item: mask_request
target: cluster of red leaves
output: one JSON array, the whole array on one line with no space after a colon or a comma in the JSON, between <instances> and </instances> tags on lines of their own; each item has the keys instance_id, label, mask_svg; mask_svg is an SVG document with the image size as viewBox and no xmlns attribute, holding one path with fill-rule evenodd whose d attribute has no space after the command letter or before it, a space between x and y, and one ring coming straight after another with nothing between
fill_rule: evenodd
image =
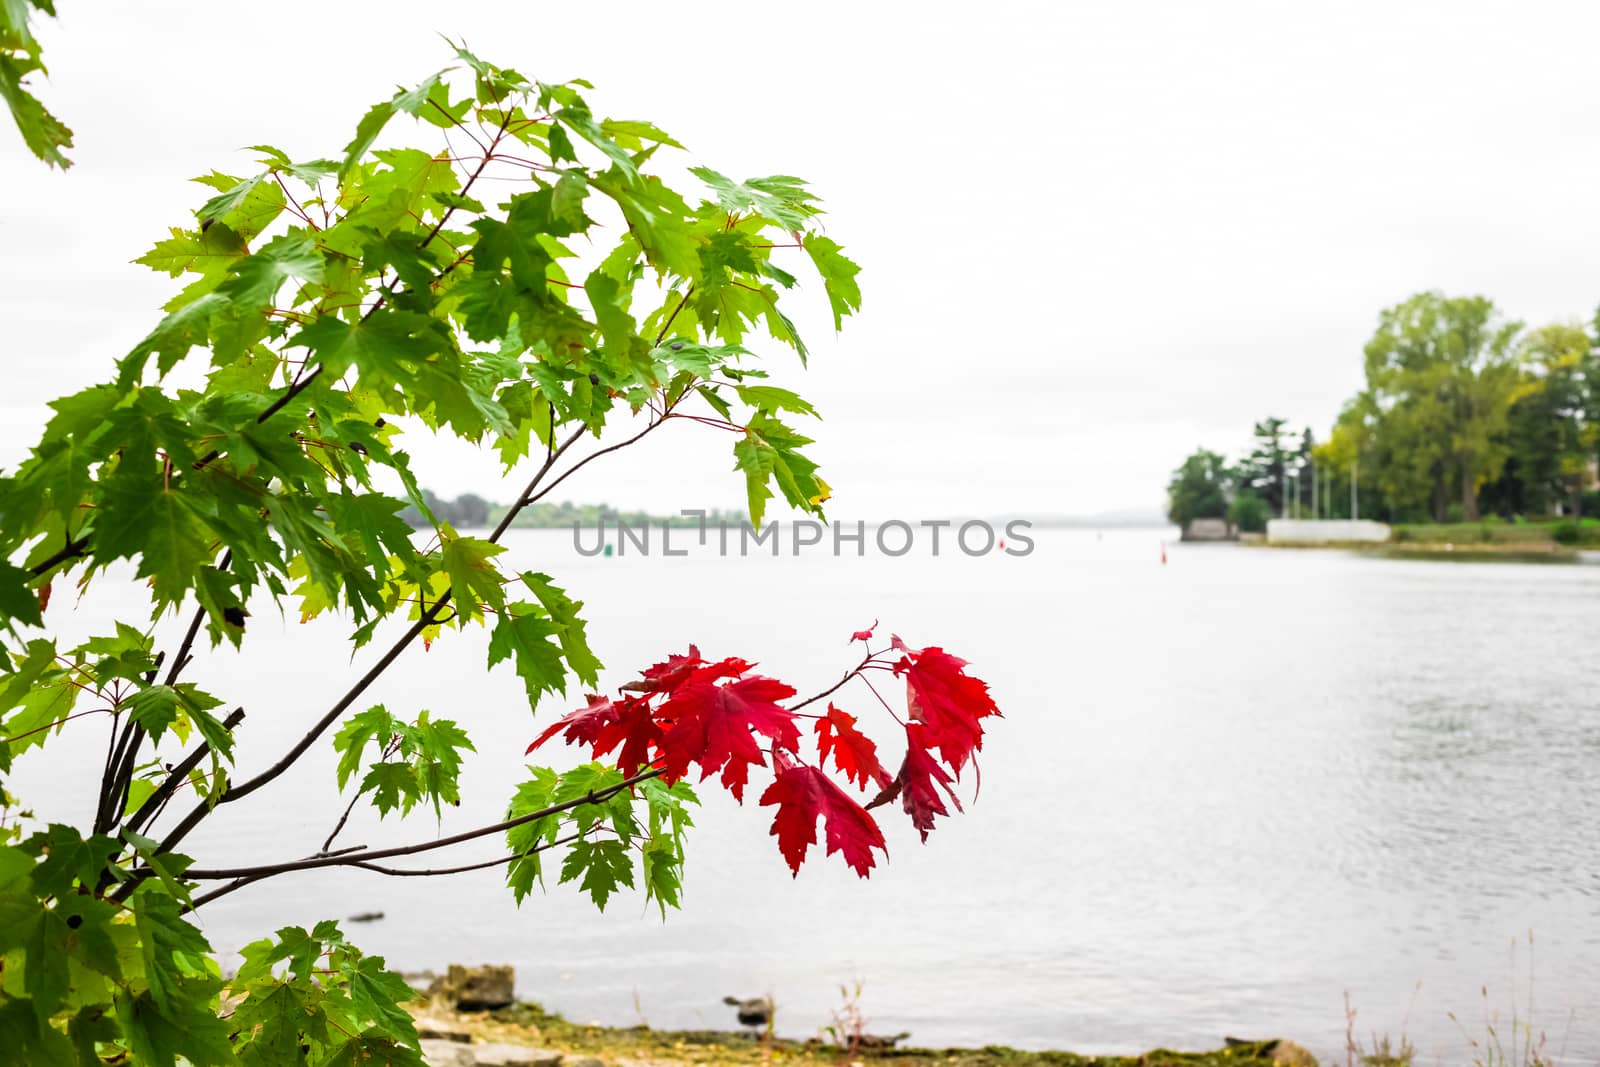
<instances>
[{"instance_id":1,"label":"cluster of red leaves","mask_svg":"<svg viewBox=\"0 0 1600 1067\"><path fill-rule=\"evenodd\" d=\"M850 675L870 682L869 672L885 672L905 680L905 716L884 705L903 729L907 747L898 771L891 775L879 758L878 745L859 729L856 718L831 703L821 715L799 711L814 701L784 707L797 691L785 683L753 672L754 664L735 657L707 662L695 646L645 670L639 680L624 685L616 699L598 696L544 730L528 748L529 754L556 736L591 748L594 759L614 759L618 769L629 776L653 767L670 783L698 768L701 782L715 775L741 804L752 768L768 768L774 776L758 803L777 808L771 831L787 863L796 874L822 823L827 855L838 852L862 878L875 866L874 849L887 854L884 837L870 810L898 799L925 841L936 817L950 814L944 800L961 808L952 785L982 746L984 718L999 715L985 683L965 672L966 662L935 646L913 650L894 637L888 650L869 654ZM829 765L860 791L876 788L876 795L863 806L826 771ZM814 765L803 761L803 735L811 736L817 753ZM856 631L851 640L870 642L872 630ZM815 720L813 729L802 732L801 719Z\"/></svg>"}]
</instances>

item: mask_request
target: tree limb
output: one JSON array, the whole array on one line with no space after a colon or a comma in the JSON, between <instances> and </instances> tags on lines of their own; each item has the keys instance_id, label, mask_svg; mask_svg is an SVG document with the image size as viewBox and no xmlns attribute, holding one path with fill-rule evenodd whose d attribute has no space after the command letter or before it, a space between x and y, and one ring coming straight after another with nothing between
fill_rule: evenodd
<instances>
[{"instance_id":1,"label":"tree limb","mask_svg":"<svg viewBox=\"0 0 1600 1067\"><path fill-rule=\"evenodd\" d=\"M600 803L641 782L659 776L662 772L658 767L639 772L617 784L600 790L593 790L581 797L496 823L444 837L409 845L335 855L317 856L265 865L229 868L191 868L183 872L183 878L199 881L244 879L257 880L283 873L328 867L368 864L374 860L418 854L496 834L524 824L590 804Z\"/></svg>"}]
</instances>

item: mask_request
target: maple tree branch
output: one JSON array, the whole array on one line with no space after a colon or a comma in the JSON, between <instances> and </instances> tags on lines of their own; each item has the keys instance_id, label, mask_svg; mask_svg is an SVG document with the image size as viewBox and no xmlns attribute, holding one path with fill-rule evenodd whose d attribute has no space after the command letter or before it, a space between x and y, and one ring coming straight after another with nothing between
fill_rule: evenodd
<instances>
[{"instance_id":1,"label":"maple tree branch","mask_svg":"<svg viewBox=\"0 0 1600 1067\"><path fill-rule=\"evenodd\" d=\"M136 833L157 814L166 801L211 750L210 743L202 741L200 745L174 766L161 784L123 825L127 832ZM245 717L244 708L238 707L221 724L230 732L239 725Z\"/></svg>"},{"instance_id":2,"label":"maple tree branch","mask_svg":"<svg viewBox=\"0 0 1600 1067\"><path fill-rule=\"evenodd\" d=\"M112 722L112 727L108 734L108 744L103 766L102 783L109 777L115 754L120 725L120 718L121 710L119 705L113 703L110 709L113 717Z\"/></svg>"},{"instance_id":3,"label":"maple tree branch","mask_svg":"<svg viewBox=\"0 0 1600 1067\"><path fill-rule=\"evenodd\" d=\"M374 850L353 850L342 854L306 857L301 859L261 865L229 868L191 868L183 872L183 878L199 881L246 879L255 880L291 872L329 867L367 864L375 860L420 854L502 832L553 815L558 815L583 806L601 803L643 781L657 777L663 772L653 767L641 771L611 786L591 791L580 797L498 822L447 836L413 844Z\"/></svg>"},{"instance_id":4,"label":"maple tree branch","mask_svg":"<svg viewBox=\"0 0 1600 1067\"><path fill-rule=\"evenodd\" d=\"M583 832L576 832L521 852L512 853L489 860L442 868L397 868L371 863L361 859L348 865L395 877L428 877L463 873L501 866L560 845L569 844L583 837Z\"/></svg>"},{"instance_id":5,"label":"maple tree branch","mask_svg":"<svg viewBox=\"0 0 1600 1067\"><path fill-rule=\"evenodd\" d=\"M285 407L297 396L312 384L322 374L323 364L318 364L307 372L303 362L300 372L282 395L259 414L255 420L258 425L262 424ZM192 470L203 470L222 455L221 450L213 449L192 464Z\"/></svg>"},{"instance_id":6,"label":"maple tree branch","mask_svg":"<svg viewBox=\"0 0 1600 1067\"><path fill-rule=\"evenodd\" d=\"M635 443L661 424L663 420L658 418L646 426L643 430L626 440L599 450L587 456L565 472L548 486L531 496L532 486L525 493L514 511L538 501L551 492L570 476L595 459ZM511 516L509 511L507 516L501 520L501 529L507 525ZM563 450L568 446L564 443Z\"/></svg>"},{"instance_id":7,"label":"maple tree branch","mask_svg":"<svg viewBox=\"0 0 1600 1067\"><path fill-rule=\"evenodd\" d=\"M320 856L330 854L332 843L345 826L355 806L362 794L359 790L352 797L349 803L332 830L325 840L319 852Z\"/></svg>"},{"instance_id":8,"label":"maple tree branch","mask_svg":"<svg viewBox=\"0 0 1600 1067\"><path fill-rule=\"evenodd\" d=\"M827 689L797 704L790 706L787 710L794 712L804 707L830 696L845 685L853 678L860 676L862 672L875 657L874 653L869 653L859 665L844 674L839 681Z\"/></svg>"},{"instance_id":9,"label":"maple tree branch","mask_svg":"<svg viewBox=\"0 0 1600 1067\"><path fill-rule=\"evenodd\" d=\"M474 863L445 868L414 869L396 868L367 862L360 857L346 865L394 877L425 877L458 874L505 865L560 845L568 844L582 837L582 833L574 833L550 842L542 843L524 851ZM187 908L183 909L185 913L195 910L204 904L262 880L272 875L259 875L238 878L221 887L195 897ZM349 851L360 851L358 847Z\"/></svg>"},{"instance_id":10,"label":"maple tree branch","mask_svg":"<svg viewBox=\"0 0 1600 1067\"><path fill-rule=\"evenodd\" d=\"M297 376L287 391L259 415L256 420L257 424L261 424L288 405L297 395L311 385L320 375L324 368L322 364L318 364L302 377Z\"/></svg>"},{"instance_id":11,"label":"maple tree branch","mask_svg":"<svg viewBox=\"0 0 1600 1067\"><path fill-rule=\"evenodd\" d=\"M656 337L654 345L659 346L664 339L667 332L694 292L694 285L690 284L674 309L663 324Z\"/></svg>"},{"instance_id":12,"label":"maple tree branch","mask_svg":"<svg viewBox=\"0 0 1600 1067\"><path fill-rule=\"evenodd\" d=\"M39 577L61 563L86 555L90 539L87 534L75 539L69 538L61 549L29 568L31 577Z\"/></svg>"},{"instance_id":13,"label":"maple tree branch","mask_svg":"<svg viewBox=\"0 0 1600 1067\"><path fill-rule=\"evenodd\" d=\"M131 715L125 729L123 754L114 769L111 779L102 783L97 832L104 832L114 825L125 808L139 749L146 735L144 727L134 721ZM163 685L171 687L192 659L191 651L206 613L204 605L198 604L174 657L171 661ZM178 772L172 771L156 792L169 795ZM232 562L232 549L225 551L217 566L219 570L226 569ZM209 749L209 743L202 743L194 762ZM140 810L148 808L152 815L155 809L145 805ZM158 667L164 658L164 654L157 659ZM149 680L155 679L153 671Z\"/></svg>"}]
</instances>

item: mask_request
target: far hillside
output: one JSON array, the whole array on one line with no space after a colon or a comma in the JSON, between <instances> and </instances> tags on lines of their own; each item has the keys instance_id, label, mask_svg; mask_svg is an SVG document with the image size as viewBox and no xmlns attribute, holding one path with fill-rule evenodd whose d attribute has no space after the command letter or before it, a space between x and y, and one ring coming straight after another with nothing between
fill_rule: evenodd
<instances>
[{"instance_id":1,"label":"far hillside","mask_svg":"<svg viewBox=\"0 0 1600 1067\"><path fill-rule=\"evenodd\" d=\"M575 504L569 500L558 503L540 502L523 507L512 524L512 528L570 528L575 524L592 528L603 522L609 526L624 524L633 527L669 525L675 527L697 527L700 519L678 515L656 515L643 511L621 511L606 504ZM474 493L464 493L451 500L441 498L431 490L423 489L422 496L434 518L457 529L489 527L499 522L509 506L490 501ZM720 523L734 525L746 521L745 512L712 510L707 513L705 521L713 525ZM399 515L415 529L433 526L414 505L408 505Z\"/></svg>"}]
</instances>

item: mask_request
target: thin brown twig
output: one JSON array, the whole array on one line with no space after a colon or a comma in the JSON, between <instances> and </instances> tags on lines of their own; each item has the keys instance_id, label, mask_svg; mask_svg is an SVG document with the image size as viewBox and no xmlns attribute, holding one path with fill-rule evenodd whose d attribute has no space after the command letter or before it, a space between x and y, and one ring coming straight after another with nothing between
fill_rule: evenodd
<instances>
[{"instance_id":1,"label":"thin brown twig","mask_svg":"<svg viewBox=\"0 0 1600 1067\"><path fill-rule=\"evenodd\" d=\"M521 825L587 805L599 803L643 781L659 776L663 771L652 766L606 788L595 790L575 799L467 831L419 843L374 850L363 850L359 854L322 856L262 865L230 868L190 868L184 872L184 878L199 881L249 878L257 879L290 872L336 866L349 866L359 862L419 854L503 832Z\"/></svg>"}]
</instances>

